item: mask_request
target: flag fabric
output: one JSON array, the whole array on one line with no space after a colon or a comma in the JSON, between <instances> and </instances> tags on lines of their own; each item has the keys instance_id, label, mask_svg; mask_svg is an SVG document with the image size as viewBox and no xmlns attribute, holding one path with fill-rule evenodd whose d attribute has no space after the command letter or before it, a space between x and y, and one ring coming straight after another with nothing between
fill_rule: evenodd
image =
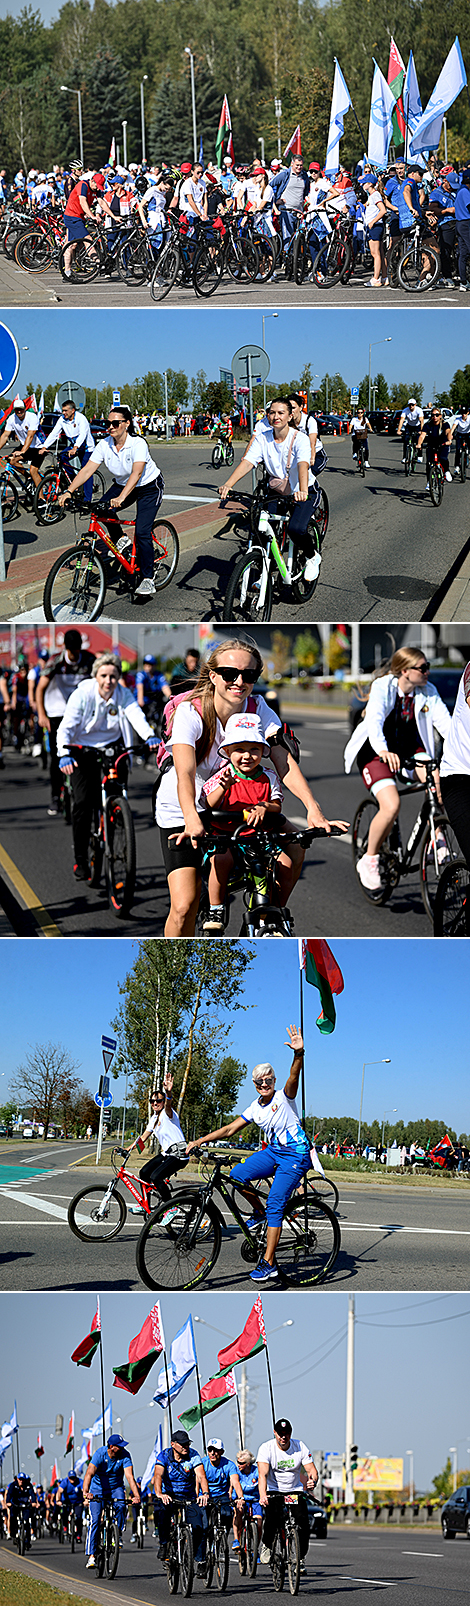
<instances>
[{"instance_id":1,"label":"flag fabric","mask_svg":"<svg viewBox=\"0 0 470 1606\"><path fill-rule=\"evenodd\" d=\"M51 1485L59 1481L59 1473L57 1465L57 1461L55 1461L52 1469L51 1476Z\"/></svg>"},{"instance_id":2,"label":"flag fabric","mask_svg":"<svg viewBox=\"0 0 470 1606\"><path fill-rule=\"evenodd\" d=\"M336 1020L336 1013L332 993L342 993L344 986L343 976L327 942L323 939L299 939L299 953L300 967L305 971L306 981L316 987L320 993L322 1009L316 1023L321 1033L327 1036L334 1031Z\"/></svg>"},{"instance_id":3,"label":"flag fabric","mask_svg":"<svg viewBox=\"0 0 470 1606\"><path fill-rule=\"evenodd\" d=\"M38 406L38 414L40 420L44 413L45 408L44 393L42 390Z\"/></svg>"},{"instance_id":4,"label":"flag fabric","mask_svg":"<svg viewBox=\"0 0 470 1606\"><path fill-rule=\"evenodd\" d=\"M73 1471L79 1475L86 1466L89 1459L89 1452L91 1447L84 1443L77 1459L73 1464Z\"/></svg>"},{"instance_id":5,"label":"flag fabric","mask_svg":"<svg viewBox=\"0 0 470 1606\"><path fill-rule=\"evenodd\" d=\"M178 1419L189 1433L201 1419L215 1410L228 1400L234 1398L237 1392L233 1370L225 1374L221 1374L211 1379L201 1390L201 1403L180 1414Z\"/></svg>"},{"instance_id":6,"label":"flag fabric","mask_svg":"<svg viewBox=\"0 0 470 1606\"><path fill-rule=\"evenodd\" d=\"M58 393L56 392L54 401L53 410L54 413L59 413L60 411L60 405L58 397Z\"/></svg>"},{"instance_id":7,"label":"flag fabric","mask_svg":"<svg viewBox=\"0 0 470 1606\"><path fill-rule=\"evenodd\" d=\"M332 179L339 170L339 142L344 133L344 117L352 103L345 81L338 62L335 57L335 69L327 150L325 164L325 173L328 178Z\"/></svg>"},{"instance_id":8,"label":"flag fabric","mask_svg":"<svg viewBox=\"0 0 470 1606\"><path fill-rule=\"evenodd\" d=\"M283 154L284 159L291 150L293 156L302 156L301 147L301 138L300 125L297 125L296 129Z\"/></svg>"},{"instance_id":9,"label":"flag fabric","mask_svg":"<svg viewBox=\"0 0 470 1606\"><path fill-rule=\"evenodd\" d=\"M204 168L203 144L203 138L201 133L200 139L199 154L199 164Z\"/></svg>"},{"instance_id":10,"label":"flag fabric","mask_svg":"<svg viewBox=\"0 0 470 1606\"><path fill-rule=\"evenodd\" d=\"M438 1165L444 1168L449 1154L454 1147L447 1132L429 1152L429 1158L433 1159Z\"/></svg>"},{"instance_id":11,"label":"flag fabric","mask_svg":"<svg viewBox=\"0 0 470 1606\"><path fill-rule=\"evenodd\" d=\"M44 1453L44 1448L42 1442L41 1434L39 1431L37 1439L37 1446L35 1450L35 1455L38 1460L41 1458Z\"/></svg>"},{"instance_id":12,"label":"flag fabric","mask_svg":"<svg viewBox=\"0 0 470 1606\"><path fill-rule=\"evenodd\" d=\"M196 1365L196 1354L191 1314L171 1343L167 1365L170 1401L177 1397L194 1370ZM164 1367L158 1375L157 1388L153 1398L162 1408L166 1408L168 1403L167 1381Z\"/></svg>"},{"instance_id":13,"label":"flag fabric","mask_svg":"<svg viewBox=\"0 0 470 1606\"><path fill-rule=\"evenodd\" d=\"M224 1375L235 1365L250 1358L266 1347L266 1333L262 1307L261 1294L256 1299L241 1335L218 1353L219 1375Z\"/></svg>"},{"instance_id":14,"label":"flag fabric","mask_svg":"<svg viewBox=\"0 0 470 1606\"><path fill-rule=\"evenodd\" d=\"M112 1426L112 1405L111 1400L105 1408L104 1419L104 1429L103 1426L103 1415L97 1417L92 1427L82 1430L82 1437L86 1440L92 1440L93 1438L103 1434L103 1430L105 1436L110 1433Z\"/></svg>"},{"instance_id":15,"label":"flag fabric","mask_svg":"<svg viewBox=\"0 0 470 1606\"><path fill-rule=\"evenodd\" d=\"M140 1332L129 1344L128 1363L113 1368L114 1376L114 1386L125 1390L133 1395L137 1394L147 1377L152 1366L165 1348L165 1343L159 1301L157 1301L146 1319Z\"/></svg>"},{"instance_id":16,"label":"flag fabric","mask_svg":"<svg viewBox=\"0 0 470 1606\"><path fill-rule=\"evenodd\" d=\"M216 140L216 159L218 167L221 167L224 154L233 157L233 143L231 118L227 96L224 95ZM224 153L224 145L227 146Z\"/></svg>"},{"instance_id":17,"label":"flag fabric","mask_svg":"<svg viewBox=\"0 0 470 1606\"><path fill-rule=\"evenodd\" d=\"M116 160L116 148L115 137L113 136L111 143L108 161L110 164L114 165Z\"/></svg>"},{"instance_id":18,"label":"flag fabric","mask_svg":"<svg viewBox=\"0 0 470 1606\"><path fill-rule=\"evenodd\" d=\"M392 116L393 133L395 144L400 145L404 143L406 130L402 93L405 75L405 65L393 37L391 37L387 81L390 88L395 98L396 104Z\"/></svg>"},{"instance_id":19,"label":"flag fabric","mask_svg":"<svg viewBox=\"0 0 470 1606\"><path fill-rule=\"evenodd\" d=\"M2 1440L6 1440L8 1446L14 1433L18 1432L17 1411L16 1400L10 1420L3 1423L1 1430L1 1434Z\"/></svg>"},{"instance_id":20,"label":"flag fabric","mask_svg":"<svg viewBox=\"0 0 470 1606\"><path fill-rule=\"evenodd\" d=\"M101 1326L99 1300L98 1298L97 1310L92 1322L90 1331L75 1350L70 1358L78 1365L82 1365L88 1368L90 1367L95 1353L101 1340Z\"/></svg>"},{"instance_id":21,"label":"flag fabric","mask_svg":"<svg viewBox=\"0 0 470 1606\"><path fill-rule=\"evenodd\" d=\"M151 1452L143 1475L141 1481L141 1492L143 1493L151 1481L155 1466L157 1457L160 1453L163 1447L162 1438L162 1429L160 1424L155 1441L154 1446Z\"/></svg>"},{"instance_id":22,"label":"flag fabric","mask_svg":"<svg viewBox=\"0 0 470 1606\"><path fill-rule=\"evenodd\" d=\"M66 1455L70 1453L74 1446L74 1410L72 1412L67 1433L65 1453Z\"/></svg>"},{"instance_id":23,"label":"flag fabric","mask_svg":"<svg viewBox=\"0 0 470 1606\"><path fill-rule=\"evenodd\" d=\"M414 133L422 115L422 107L413 54L411 50L410 52L402 94L406 126L406 143L405 150L407 151L410 140L410 134Z\"/></svg>"},{"instance_id":24,"label":"flag fabric","mask_svg":"<svg viewBox=\"0 0 470 1606\"><path fill-rule=\"evenodd\" d=\"M383 170L387 164L388 152L393 133L392 122L392 113L395 106L395 98L374 58L374 74L372 87L368 142L368 161L378 169Z\"/></svg>"},{"instance_id":25,"label":"flag fabric","mask_svg":"<svg viewBox=\"0 0 470 1606\"><path fill-rule=\"evenodd\" d=\"M458 38L456 38L450 50L427 106L416 127L410 145L410 153L413 157L423 150L437 150L439 143L444 117L468 81Z\"/></svg>"}]
</instances>

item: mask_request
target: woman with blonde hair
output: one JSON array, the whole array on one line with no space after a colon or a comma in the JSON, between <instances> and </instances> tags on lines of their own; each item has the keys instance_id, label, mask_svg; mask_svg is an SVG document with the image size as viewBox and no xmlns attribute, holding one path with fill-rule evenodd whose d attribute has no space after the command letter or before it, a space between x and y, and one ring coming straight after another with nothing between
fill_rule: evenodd
<instances>
[{"instance_id":1,"label":"woman with blonde hair","mask_svg":"<svg viewBox=\"0 0 470 1606\"><path fill-rule=\"evenodd\" d=\"M430 665L420 648L406 647L395 652L390 661L372 683L364 715L346 746L344 758L346 772L350 773L355 759L366 786L376 799L378 808L369 830L368 851L357 862L356 869L362 884L367 891L379 891L381 887L379 864L379 851L399 812L400 802L395 777L402 768L410 777L415 772L418 779L424 779L424 771L414 764L415 754L435 757L434 729L444 738L450 726L450 715L437 690L428 680ZM440 799L437 764L434 775Z\"/></svg>"},{"instance_id":2,"label":"woman with blonde hair","mask_svg":"<svg viewBox=\"0 0 470 1606\"><path fill-rule=\"evenodd\" d=\"M88 849L95 799L100 780L99 755L103 749L117 743L122 750L133 745L133 730L150 749L158 745L158 740L132 693L121 682L122 665L119 655L106 651L95 657L90 678L82 681L71 694L57 732L57 748L60 772L71 776L72 796L72 827L75 856L74 873L77 880L87 880L89 875Z\"/></svg>"}]
</instances>

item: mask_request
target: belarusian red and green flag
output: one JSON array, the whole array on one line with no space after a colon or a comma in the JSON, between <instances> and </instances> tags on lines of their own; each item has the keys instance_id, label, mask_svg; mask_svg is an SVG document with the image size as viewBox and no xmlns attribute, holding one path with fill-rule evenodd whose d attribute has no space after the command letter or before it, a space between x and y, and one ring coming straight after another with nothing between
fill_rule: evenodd
<instances>
[{"instance_id":1,"label":"belarusian red and green flag","mask_svg":"<svg viewBox=\"0 0 470 1606\"><path fill-rule=\"evenodd\" d=\"M136 1337L129 1343L128 1363L113 1368L114 1374L114 1386L121 1388L135 1396L145 1381L153 1365L165 1348L164 1334L159 1301L157 1301Z\"/></svg>"},{"instance_id":2,"label":"belarusian red and green flag","mask_svg":"<svg viewBox=\"0 0 470 1606\"><path fill-rule=\"evenodd\" d=\"M35 1450L35 1457L39 1460L45 1452L43 1447L42 1442L41 1432L39 1432L37 1438L37 1446Z\"/></svg>"},{"instance_id":3,"label":"belarusian red and green flag","mask_svg":"<svg viewBox=\"0 0 470 1606\"><path fill-rule=\"evenodd\" d=\"M74 1444L74 1411L72 1411L67 1434L65 1453L67 1455L73 1450Z\"/></svg>"},{"instance_id":4,"label":"belarusian red and green flag","mask_svg":"<svg viewBox=\"0 0 470 1606\"><path fill-rule=\"evenodd\" d=\"M327 1035L333 1032L336 1022L336 1013L332 994L340 994L344 988L343 976L327 942L323 939L299 939L299 954L300 968L304 970L306 981L316 987L320 994L322 1009L316 1023L321 1033Z\"/></svg>"},{"instance_id":5,"label":"belarusian red and green flag","mask_svg":"<svg viewBox=\"0 0 470 1606\"><path fill-rule=\"evenodd\" d=\"M215 1410L228 1400L236 1396L237 1390L233 1371L229 1371L226 1376L221 1374L211 1379L200 1391L200 1403L182 1413L178 1418L185 1430L189 1433L201 1419Z\"/></svg>"},{"instance_id":6,"label":"belarusian red and green flag","mask_svg":"<svg viewBox=\"0 0 470 1606\"><path fill-rule=\"evenodd\" d=\"M90 1367L95 1353L101 1341L101 1324L99 1298L97 1299L97 1310L92 1322L90 1332L72 1354L71 1360L78 1365L82 1365L88 1368Z\"/></svg>"},{"instance_id":7,"label":"belarusian red and green flag","mask_svg":"<svg viewBox=\"0 0 470 1606\"><path fill-rule=\"evenodd\" d=\"M227 96L224 96L216 139L216 157L217 165L221 168L224 155L229 155L233 159L233 144L231 118ZM224 144L226 148L224 151Z\"/></svg>"},{"instance_id":8,"label":"belarusian red and green flag","mask_svg":"<svg viewBox=\"0 0 470 1606\"><path fill-rule=\"evenodd\" d=\"M219 1375L223 1376L235 1365L252 1357L266 1347L266 1334L262 1306L261 1295L259 1295L253 1306L241 1335L218 1353Z\"/></svg>"},{"instance_id":9,"label":"belarusian red and green flag","mask_svg":"<svg viewBox=\"0 0 470 1606\"><path fill-rule=\"evenodd\" d=\"M396 99L396 105L392 113L393 136L395 145L399 146L405 143L406 129L406 124L404 112L402 93L406 68L393 37L391 37L387 80L388 85Z\"/></svg>"}]
</instances>

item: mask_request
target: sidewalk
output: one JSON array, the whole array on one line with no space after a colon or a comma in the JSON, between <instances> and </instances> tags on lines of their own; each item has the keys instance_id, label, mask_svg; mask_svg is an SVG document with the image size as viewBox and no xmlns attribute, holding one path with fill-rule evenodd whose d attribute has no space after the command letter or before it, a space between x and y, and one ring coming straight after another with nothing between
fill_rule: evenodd
<instances>
[{"instance_id":1,"label":"sidewalk","mask_svg":"<svg viewBox=\"0 0 470 1606\"><path fill-rule=\"evenodd\" d=\"M457 559L458 571L454 576L453 570L449 571L451 576L450 583L438 600L437 610L433 613L433 620L441 622L463 621L470 621L470 538L464 550L464 556L461 564Z\"/></svg>"}]
</instances>

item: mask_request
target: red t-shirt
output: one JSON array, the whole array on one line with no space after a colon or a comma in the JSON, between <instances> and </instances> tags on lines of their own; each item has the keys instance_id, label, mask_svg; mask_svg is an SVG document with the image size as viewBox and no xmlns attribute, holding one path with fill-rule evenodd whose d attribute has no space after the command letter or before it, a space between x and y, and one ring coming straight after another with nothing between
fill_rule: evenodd
<instances>
[{"instance_id":1,"label":"red t-shirt","mask_svg":"<svg viewBox=\"0 0 470 1606\"><path fill-rule=\"evenodd\" d=\"M87 181L85 180L79 180L72 191L67 202L64 215L80 218L84 217L83 209L80 204L80 196L84 196L90 207L93 199L93 193Z\"/></svg>"},{"instance_id":2,"label":"red t-shirt","mask_svg":"<svg viewBox=\"0 0 470 1606\"><path fill-rule=\"evenodd\" d=\"M258 772L251 776L242 776L234 775L230 785L226 791L219 807L228 812L232 811L241 812L246 808L252 808L258 804L264 804L282 797L280 784L275 776L264 770ZM203 788L204 794L208 797L220 784L222 774L225 770L220 770L208 779Z\"/></svg>"}]
</instances>

